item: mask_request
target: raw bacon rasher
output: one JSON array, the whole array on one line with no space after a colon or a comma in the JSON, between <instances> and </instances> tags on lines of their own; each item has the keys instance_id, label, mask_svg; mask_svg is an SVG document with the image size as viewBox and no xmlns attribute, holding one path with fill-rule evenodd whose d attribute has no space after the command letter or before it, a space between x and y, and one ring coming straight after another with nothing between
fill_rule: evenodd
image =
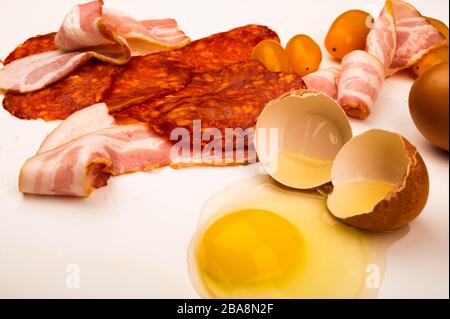
<instances>
[{"instance_id":1,"label":"raw bacon rasher","mask_svg":"<svg viewBox=\"0 0 450 319\"><path fill-rule=\"evenodd\" d=\"M47 137L37 154L26 161L21 170L19 178L19 190L24 193L47 195L80 196L87 196L95 189L106 185L107 181L111 175L118 175L132 172L149 170L168 165L170 161L170 149L171 145L168 140L155 135L146 124L116 125L114 119L108 115L108 110L105 104L98 104L85 109L74 114L65 121ZM98 116L98 122L92 122L92 115Z\"/></svg>"},{"instance_id":2,"label":"raw bacon rasher","mask_svg":"<svg viewBox=\"0 0 450 319\"><path fill-rule=\"evenodd\" d=\"M337 99L337 82L340 71L340 69L334 67L330 67L330 68L318 70L318 71L311 73L303 77L303 80L308 89L313 90L319 91L325 94L334 99Z\"/></svg>"},{"instance_id":3,"label":"raw bacon rasher","mask_svg":"<svg viewBox=\"0 0 450 319\"><path fill-rule=\"evenodd\" d=\"M180 47L186 45L190 40L178 27L175 21L171 19L140 22L120 12L114 10L103 8L103 1L99 0L75 6L66 16L59 31L55 36L55 51L38 53L13 61L0 70L0 90L15 91L23 93L38 90L63 78L93 57L106 62L119 65L127 64L131 56L141 55Z\"/></svg>"},{"instance_id":4,"label":"raw bacon rasher","mask_svg":"<svg viewBox=\"0 0 450 319\"><path fill-rule=\"evenodd\" d=\"M67 143L87 134L104 129L116 126L116 122L114 118L109 115L108 108L105 103L99 103L86 108L80 112L76 112L71 115L49 134L47 136L39 148L38 153L46 152L66 143Z\"/></svg>"},{"instance_id":5,"label":"raw bacon rasher","mask_svg":"<svg viewBox=\"0 0 450 319\"><path fill-rule=\"evenodd\" d=\"M339 77L338 102L344 109L349 116L360 118L366 118L370 113L370 108L365 106L373 105L378 97L378 94L384 80L385 72L384 68L379 59L365 51L356 50L348 54L342 59L341 70Z\"/></svg>"}]
</instances>

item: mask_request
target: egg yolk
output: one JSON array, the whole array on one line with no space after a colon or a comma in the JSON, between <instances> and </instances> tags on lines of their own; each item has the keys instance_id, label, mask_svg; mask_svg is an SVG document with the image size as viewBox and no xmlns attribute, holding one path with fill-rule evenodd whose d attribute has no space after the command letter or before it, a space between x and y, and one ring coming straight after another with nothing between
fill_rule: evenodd
<instances>
[{"instance_id":1,"label":"egg yolk","mask_svg":"<svg viewBox=\"0 0 450 319\"><path fill-rule=\"evenodd\" d=\"M204 235L200 245L199 254L199 265L202 271L216 281L226 285L256 284L266 281L281 280L288 277L301 268L304 253L303 240L297 229L289 222L275 213L262 210L245 210L226 215L211 225Z\"/></svg>"}]
</instances>

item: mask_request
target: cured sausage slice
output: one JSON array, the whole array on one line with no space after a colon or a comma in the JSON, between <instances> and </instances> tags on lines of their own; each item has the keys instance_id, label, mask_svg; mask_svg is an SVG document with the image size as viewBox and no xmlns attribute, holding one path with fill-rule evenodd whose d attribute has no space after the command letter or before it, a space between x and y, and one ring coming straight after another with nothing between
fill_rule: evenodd
<instances>
[{"instance_id":1,"label":"cured sausage slice","mask_svg":"<svg viewBox=\"0 0 450 319\"><path fill-rule=\"evenodd\" d=\"M112 111L116 111L129 105L140 103L145 100L171 94L189 84L194 74L221 69L228 65L251 59L252 49L261 41L265 39L279 40L275 32L266 27L257 25L248 25L243 27L236 28L229 31L220 33L195 41L180 49L133 58L127 65L123 67L121 72L114 80L104 99ZM213 81L220 81L220 76L215 76ZM234 76L238 76L239 70L233 71Z\"/></svg>"},{"instance_id":2,"label":"cured sausage slice","mask_svg":"<svg viewBox=\"0 0 450 319\"><path fill-rule=\"evenodd\" d=\"M245 129L254 126L259 115L263 108L268 102L282 94L293 90L306 88L302 79L294 74L268 72L258 61L247 61L228 66L220 71L214 71L197 75L187 87L173 95L150 101L130 107L114 114L119 121L125 121L131 119L143 122L148 122L153 129L158 133L165 136L170 136L171 131L176 128L182 127L192 131L193 120L201 120L203 128L217 128L223 132L227 128L240 128Z\"/></svg>"}]
</instances>

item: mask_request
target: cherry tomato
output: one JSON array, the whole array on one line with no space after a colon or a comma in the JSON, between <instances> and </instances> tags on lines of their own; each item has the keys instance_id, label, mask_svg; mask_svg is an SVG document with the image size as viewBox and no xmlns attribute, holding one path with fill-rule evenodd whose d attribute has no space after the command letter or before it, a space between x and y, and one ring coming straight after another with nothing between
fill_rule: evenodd
<instances>
[{"instance_id":1,"label":"cherry tomato","mask_svg":"<svg viewBox=\"0 0 450 319\"><path fill-rule=\"evenodd\" d=\"M340 15L332 24L326 36L325 42L325 46L327 50L335 59L340 60L348 53L357 50L364 50L366 45L366 40L367 36L370 31L369 25L373 20L369 13L359 10L350 10Z\"/></svg>"},{"instance_id":2,"label":"cherry tomato","mask_svg":"<svg viewBox=\"0 0 450 319\"><path fill-rule=\"evenodd\" d=\"M276 72L290 72L290 64L286 52L279 42L272 40L263 40L255 47L252 54L252 58L257 60L264 64L269 71Z\"/></svg>"},{"instance_id":3,"label":"cherry tomato","mask_svg":"<svg viewBox=\"0 0 450 319\"><path fill-rule=\"evenodd\" d=\"M314 72L318 70L322 60L322 53L320 48L316 42L313 39L306 35L301 34L295 36L287 43L286 50L293 72L300 76L304 76L310 73Z\"/></svg>"}]
</instances>

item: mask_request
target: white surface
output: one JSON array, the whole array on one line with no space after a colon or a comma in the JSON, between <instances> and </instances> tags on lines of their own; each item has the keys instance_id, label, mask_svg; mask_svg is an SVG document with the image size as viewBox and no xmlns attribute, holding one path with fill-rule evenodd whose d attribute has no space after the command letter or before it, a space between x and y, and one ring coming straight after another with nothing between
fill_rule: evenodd
<instances>
[{"instance_id":1,"label":"white surface","mask_svg":"<svg viewBox=\"0 0 450 319\"><path fill-rule=\"evenodd\" d=\"M189 281L186 262L187 247L203 204L211 195L233 182L255 174L258 166L226 168L191 168L178 171L168 168L148 173L139 173L111 179L108 187L97 190L89 199L76 199L24 196L17 191L17 177L22 163L35 153L46 134L57 124L40 121L20 121L0 108L0 297L159 297L191 298L197 296ZM389 266L379 297L384 298L449 298L449 177L448 154L433 147L418 133L409 116L407 99L412 80L407 74L400 74L386 81L371 117L364 122L352 121L355 134L374 127L397 131L402 134L418 147L429 169L431 188L428 204L422 215L411 224L409 234L396 244L389 253ZM106 5L125 11L137 18L176 18L184 30L194 39L249 23L265 24L277 31L284 43L294 34L307 33L321 44L329 26L339 13L351 9L375 10L381 7L383 1L326 1L274 0L170 1L106 0ZM78 1L30 0L0 0L0 57L4 58L15 46L31 36L57 30L66 11ZM448 0L421 1L412 1L423 14L443 20L448 25ZM66 266L75 263L80 267L80 289L66 289ZM324 50L324 65L331 64Z\"/></svg>"}]
</instances>

